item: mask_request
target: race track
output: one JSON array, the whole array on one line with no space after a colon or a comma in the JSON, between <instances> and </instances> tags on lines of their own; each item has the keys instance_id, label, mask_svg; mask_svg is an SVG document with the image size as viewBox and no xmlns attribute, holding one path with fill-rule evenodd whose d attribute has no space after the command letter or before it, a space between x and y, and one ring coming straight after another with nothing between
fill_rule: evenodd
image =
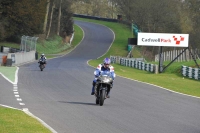
<instances>
[{"instance_id":1,"label":"race track","mask_svg":"<svg viewBox=\"0 0 200 133\"><path fill-rule=\"evenodd\" d=\"M84 33L84 38L77 48L70 53L62 57L49 60L47 66L43 72L40 71L37 62L32 63L21 66L19 70L19 76L18 87L20 96L25 104L22 108L28 108L30 112L41 119L59 133L142 133L200 133L200 99L185 96L178 94L150 85L134 81L120 77L116 77L110 99L106 99L104 106L99 106L95 104L95 97L90 95L92 84L94 68L88 65L87 61L91 59L95 59L104 54L113 42L114 36L113 32L104 26L86 22L76 21L75 23L83 29Z\"/></svg>"}]
</instances>

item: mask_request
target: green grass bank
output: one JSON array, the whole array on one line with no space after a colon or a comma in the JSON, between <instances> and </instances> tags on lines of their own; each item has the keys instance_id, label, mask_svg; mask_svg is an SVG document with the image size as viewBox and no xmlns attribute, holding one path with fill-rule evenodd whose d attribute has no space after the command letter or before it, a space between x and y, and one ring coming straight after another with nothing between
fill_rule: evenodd
<instances>
[{"instance_id":1,"label":"green grass bank","mask_svg":"<svg viewBox=\"0 0 200 133\"><path fill-rule=\"evenodd\" d=\"M22 111L8 108L0 107L0 132L3 133L50 133L52 132L45 127L39 122L35 119L27 115Z\"/></svg>"}]
</instances>

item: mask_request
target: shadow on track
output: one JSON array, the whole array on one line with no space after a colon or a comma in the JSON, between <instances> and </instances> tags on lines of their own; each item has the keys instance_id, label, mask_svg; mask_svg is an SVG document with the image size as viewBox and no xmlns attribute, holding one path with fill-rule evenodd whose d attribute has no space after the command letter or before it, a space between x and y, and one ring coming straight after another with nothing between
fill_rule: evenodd
<instances>
[{"instance_id":1,"label":"shadow on track","mask_svg":"<svg viewBox=\"0 0 200 133\"><path fill-rule=\"evenodd\" d=\"M97 105L94 103L90 103L78 102L71 102L63 101L59 101L57 102L64 103L74 104L87 105Z\"/></svg>"}]
</instances>

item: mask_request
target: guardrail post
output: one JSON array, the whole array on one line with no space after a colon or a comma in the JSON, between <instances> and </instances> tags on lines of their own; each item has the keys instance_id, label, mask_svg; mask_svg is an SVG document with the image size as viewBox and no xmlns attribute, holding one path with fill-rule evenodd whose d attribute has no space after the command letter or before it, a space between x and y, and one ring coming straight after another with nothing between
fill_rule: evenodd
<instances>
[{"instance_id":1,"label":"guardrail post","mask_svg":"<svg viewBox=\"0 0 200 133\"><path fill-rule=\"evenodd\" d=\"M154 65L155 74L158 74L158 65Z\"/></svg>"}]
</instances>

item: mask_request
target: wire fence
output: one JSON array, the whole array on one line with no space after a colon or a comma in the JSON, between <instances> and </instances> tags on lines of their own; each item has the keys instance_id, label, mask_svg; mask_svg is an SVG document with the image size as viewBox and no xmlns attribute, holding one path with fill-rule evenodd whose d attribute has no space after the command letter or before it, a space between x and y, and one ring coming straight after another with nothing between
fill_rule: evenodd
<instances>
[{"instance_id":1,"label":"wire fence","mask_svg":"<svg viewBox=\"0 0 200 133\"><path fill-rule=\"evenodd\" d=\"M163 61L171 61L179 55L184 49L180 49L182 50L177 50L167 51L162 53L163 57ZM188 61L193 59L189 52L188 48L186 51L177 58L176 62ZM199 59L200 55L200 50L198 49L191 49L191 53L193 54L195 59ZM155 62L158 62L159 60L159 54L155 55Z\"/></svg>"},{"instance_id":2,"label":"wire fence","mask_svg":"<svg viewBox=\"0 0 200 133\"><path fill-rule=\"evenodd\" d=\"M37 39L40 37L32 37L23 35L21 38L20 50L26 52L32 51L36 51L36 47Z\"/></svg>"}]
</instances>

